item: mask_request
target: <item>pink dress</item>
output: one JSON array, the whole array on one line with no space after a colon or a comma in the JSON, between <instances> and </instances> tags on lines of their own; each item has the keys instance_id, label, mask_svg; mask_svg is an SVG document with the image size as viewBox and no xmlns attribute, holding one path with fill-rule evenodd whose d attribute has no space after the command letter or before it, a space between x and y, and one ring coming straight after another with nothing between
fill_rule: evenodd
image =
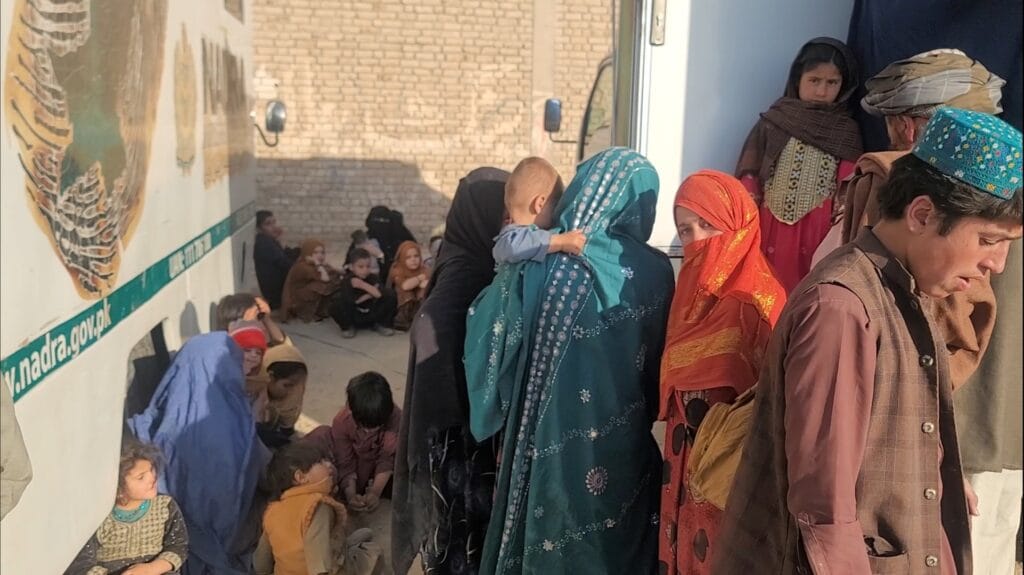
<instances>
[{"instance_id":1,"label":"pink dress","mask_svg":"<svg viewBox=\"0 0 1024 575\"><path fill-rule=\"evenodd\" d=\"M830 198L809 212L792 225L783 222L776 218L766 205L762 204L759 211L762 237L762 248L777 277L787 293L791 293L797 285L812 269L815 252L830 230L834 199ZM838 165L837 174L837 185L853 172L856 163L841 159ZM754 197L758 198L762 197L761 184L756 177L748 175L741 180Z\"/></svg>"}]
</instances>

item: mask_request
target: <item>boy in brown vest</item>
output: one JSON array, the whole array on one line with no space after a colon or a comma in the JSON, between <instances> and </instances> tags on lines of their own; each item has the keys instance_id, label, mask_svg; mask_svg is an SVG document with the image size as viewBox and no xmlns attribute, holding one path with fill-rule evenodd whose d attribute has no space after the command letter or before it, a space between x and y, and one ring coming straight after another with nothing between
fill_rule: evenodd
<instances>
[{"instance_id":1,"label":"boy in brown vest","mask_svg":"<svg viewBox=\"0 0 1024 575\"><path fill-rule=\"evenodd\" d=\"M935 114L912 154L896 161L881 200L881 222L826 258L793 292L771 340L758 387L758 405L727 507L713 572L721 575L758 573L871 574L969 574L971 562L968 509L953 415L952 392L946 346L932 318L929 300L967 290L973 282L1003 271L1010 242L1022 236L1021 134L994 116L945 107Z\"/></svg>"},{"instance_id":2,"label":"boy in brown vest","mask_svg":"<svg viewBox=\"0 0 1024 575\"><path fill-rule=\"evenodd\" d=\"M267 507L263 521L264 531L253 557L255 575L369 575L380 571L380 547L372 541L372 532L365 528L349 534L346 508L331 496L334 488L334 469L326 455L314 445L299 443L290 445L276 453L268 468L266 482L274 494L274 501Z\"/></svg>"}]
</instances>

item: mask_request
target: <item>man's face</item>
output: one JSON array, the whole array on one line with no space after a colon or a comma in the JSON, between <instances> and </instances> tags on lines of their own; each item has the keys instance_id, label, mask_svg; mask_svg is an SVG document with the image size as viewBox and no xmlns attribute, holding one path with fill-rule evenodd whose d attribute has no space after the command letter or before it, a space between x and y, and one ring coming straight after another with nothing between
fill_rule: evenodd
<instances>
[{"instance_id":1,"label":"man's face","mask_svg":"<svg viewBox=\"0 0 1024 575\"><path fill-rule=\"evenodd\" d=\"M908 151L912 149L920 135L923 134L929 118L919 117L913 117L905 115L889 116L885 117L885 122L888 136L890 143L890 150L895 151Z\"/></svg>"},{"instance_id":2,"label":"man's face","mask_svg":"<svg viewBox=\"0 0 1024 575\"><path fill-rule=\"evenodd\" d=\"M271 216L265 220L260 228L262 232L272 237L277 238L281 236L284 230L277 224L275 216Z\"/></svg>"},{"instance_id":3,"label":"man's face","mask_svg":"<svg viewBox=\"0 0 1024 575\"><path fill-rule=\"evenodd\" d=\"M907 247L907 267L915 279L919 291L934 298L944 298L953 293L966 291L972 282L1003 271L1011 241L1022 236L1022 225L1008 221L991 221L973 217L965 217L956 222L947 235L937 233L941 224L940 218L932 216L928 221L921 232L911 237Z\"/></svg>"}]
</instances>

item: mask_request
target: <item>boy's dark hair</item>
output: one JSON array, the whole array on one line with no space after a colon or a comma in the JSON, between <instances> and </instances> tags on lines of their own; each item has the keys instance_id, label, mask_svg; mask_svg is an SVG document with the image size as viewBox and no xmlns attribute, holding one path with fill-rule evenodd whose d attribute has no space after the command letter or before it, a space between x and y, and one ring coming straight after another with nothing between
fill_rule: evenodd
<instances>
[{"instance_id":1,"label":"boy's dark hair","mask_svg":"<svg viewBox=\"0 0 1024 575\"><path fill-rule=\"evenodd\" d=\"M237 293L229 295L223 297L217 305L216 314L216 330L222 331L226 331L231 323L243 318L245 311L256 305L256 297L248 293Z\"/></svg>"},{"instance_id":2,"label":"boy's dark hair","mask_svg":"<svg viewBox=\"0 0 1024 575\"><path fill-rule=\"evenodd\" d=\"M352 264L358 261L366 259L368 260L372 259L372 255L366 250L358 247L353 249L349 252L346 264Z\"/></svg>"},{"instance_id":3,"label":"boy's dark hair","mask_svg":"<svg viewBox=\"0 0 1024 575\"><path fill-rule=\"evenodd\" d=\"M1010 200L1005 200L977 189L957 179L946 175L911 153L894 162L887 182L879 192L879 205L881 218L890 220L902 218L907 207L917 196L927 196L932 201L942 218L939 230L940 235L947 235L961 218L974 217L990 221L1011 220L1020 225L1023 213L1021 189L1017 189Z\"/></svg>"},{"instance_id":4,"label":"boy's dark hair","mask_svg":"<svg viewBox=\"0 0 1024 575\"><path fill-rule=\"evenodd\" d=\"M269 365L267 369L268 373L275 379L283 379L288 378L298 373L308 375L308 369L306 365L300 362L286 361L278 361Z\"/></svg>"},{"instance_id":5,"label":"boy's dark hair","mask_svg":"<svg viewBox=\"0 0 1024 575\"><path fill-rule=\"evenodd\" d=\"M256 224L257 228L262 228L262 227L268 219L274 216L273 212L268 210L258 210L256 213Z\"/></svg>"},{"instance_id":6,"label":"boy's dark hair","mask_svg":"<svg viewBox=\"0 0 1024 575\"><path fill-rule=\"evenodd\" d=\"M369 240L369 238L366 231L362 229L357 229L351 233L351 238L354 244L360 244Z\"/></svg>"},{"instance_id":7,"label":"boy's dark hair","mask_svg":"<svg viewBox=\"0 0 1024 575\"><path fill-rule=\"evenodd\" d=\"M317 463L327 458L326 454L314 444L301 441L287 445L276 452L273 456L267 468L264 485L271 494L273 499L279 499L283 492L294 486L294 476L297 471L306 473Z\"/></svg>"},{"instance_id":8,"label":"boy's dark hair","mask_svg":"<svg viewBox=\"0 0 1024 575\"><path fill-rule=\"evenodd\" d=\"M134 465L139 461L148 461L153 465L154 471L158 471L161 463L160 451L154 446L143 443L136 439L127 437L123 440L119 463L118 482L118 494L125 488L125 478Z\"/></svg>"},{"instance_id":9,"label":"boy's dark hair","mask_svg":"<svg viewBox=\"0 0 1024 575\"><path fill-rule=\"evenodd\" d=\"M368 371L351 379L346 389L347 403L355 421L360 427L373 428L385 425L393 413L394 406L391 388L385 377L377 372Z\"/></svg>"}]
</instances>

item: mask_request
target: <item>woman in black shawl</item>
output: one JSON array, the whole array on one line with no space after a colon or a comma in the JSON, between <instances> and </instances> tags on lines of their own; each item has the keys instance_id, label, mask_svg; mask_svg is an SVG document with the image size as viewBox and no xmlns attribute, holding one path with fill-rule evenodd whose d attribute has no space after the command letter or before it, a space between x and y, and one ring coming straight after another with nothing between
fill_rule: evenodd
<instances>
[{"instance_id":1,"label":"woman in black shawl","mask_svg":"<svg viewBox=\"0 0 1024 575\"><path fill-rule=\"evenodd\" d=\"M380 205L371 208L365 222L368 237L377 241L384 255L382 270L389 270L399 247L403 241L416 241L413 235L404 224L404 218L400 211L390 209L386 206Z\"/></svg>"},{"instance_id":2,"label":"woman in black shawl","mask_svg":"<svg viewBox=\"0 0 1024 575\"><path fill-rule=\"evenodd\" d=\"M504 185L509 173L495 168L478 168L461 179L447 217L442 247L428 293L410 332L411 348L402 422L394 476L392 542L394 572L407 573L416 553L421 553L426 573L476 574L492 501L495 473L495 445L490 441L479 445L473 440L468 427L468 402L464 368L462 362L468 309L476 297L494 278L493 239L500 231L504 213Z\"/></svg>"}]
</instances>

